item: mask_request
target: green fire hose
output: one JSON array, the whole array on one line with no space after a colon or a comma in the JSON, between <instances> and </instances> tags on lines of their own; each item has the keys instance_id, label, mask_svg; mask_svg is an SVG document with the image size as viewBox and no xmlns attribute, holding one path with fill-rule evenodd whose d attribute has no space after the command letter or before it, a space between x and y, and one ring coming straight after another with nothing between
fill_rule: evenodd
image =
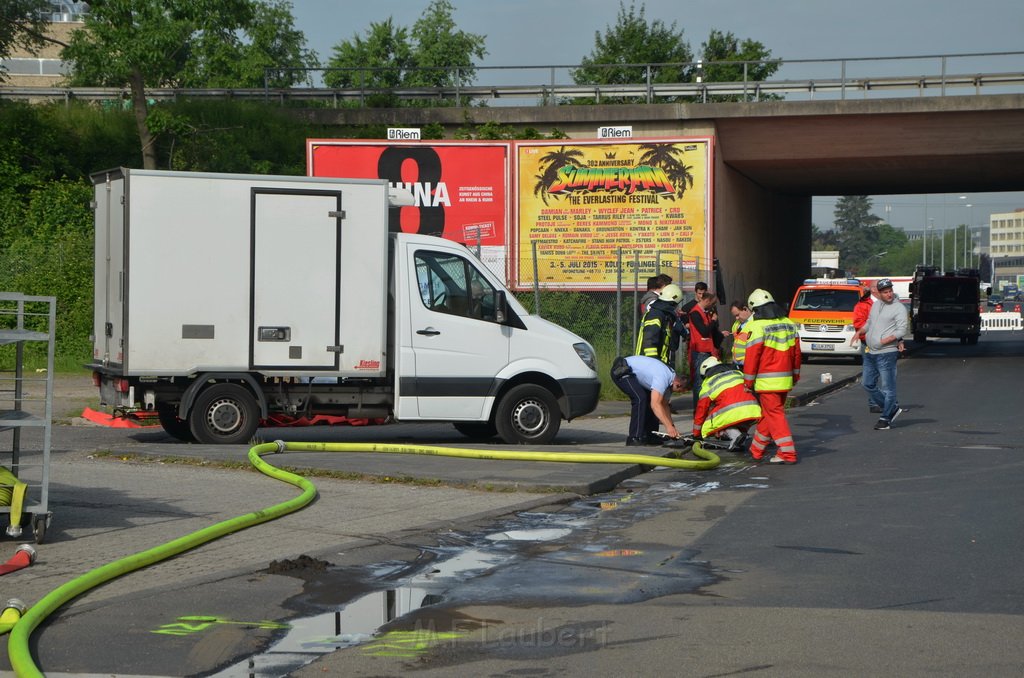
<instances>
[{"instance_id":1,"label":"green fire hose","mask_svg":"<svg viewBox=\"0 0 1024 678\"><path fill-rule=\"evenodd\" d=\"M482 459L582 463L596 463L637 464L693 470L709 470L719 465L720 457L696 444L691 448L699 460L687 460L635 454L587 454L463 449L431 446L351 443L310 443L278 441L256 445L249 450L248 457L251 464L264 475L290 484L302 490L300 495L287 501L215 524L166 543L99 567L56 588L26 611L11 603L0 615L0 634L9 631L8 652L11 665L18 677L44 676L34 662L29 649L30 635L50 614L76 597L110 580L161 561L231 533L284 516L308 505L316 496L316 487L305 478L273 466L262 459L263 455L288 451L412 454Z\"/></svg>"}]
</instances>

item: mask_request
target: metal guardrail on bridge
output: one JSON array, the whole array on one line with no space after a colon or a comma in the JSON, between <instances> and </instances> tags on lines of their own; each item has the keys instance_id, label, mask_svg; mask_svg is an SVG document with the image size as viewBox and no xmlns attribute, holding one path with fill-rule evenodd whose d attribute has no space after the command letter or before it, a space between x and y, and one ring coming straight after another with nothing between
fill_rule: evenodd
<instances>
[{"instance_id":1,"label":"metal guardrail on bridge","mask_svg":"<svg viewBox=\"0 0 1024 678\"><path fill-rule=\"evenodd\" d=\"M397 101L431 101L467 104L513 100L524 105L559 105L587 98L599 103L626 100L634 102L684 101L691 104L724 101L759 101L765 98L792 100L834 99L882 97L904 94L917 97L991 93L1024 92L1024 51L904 57L871 57L848 59L729 62L696 62L684 64L616 64L617 69L635 69L638 82L621 84L577 84L572 80L580 65L475 67L473 73L496 84L454 84L449 86L382 89L353 87L221 88L147 88L146 97L156 101L203 98L222 98L248 100L324 102L331 106L365 104L369 97L384 94ZM129 98L128 88L58 87L22 87L0 85L0 99L109 101ZM743 67L743 79L729 82L704 82L701 73L715 64ZM380 69L316 69L268 69L268 80L274 74L299 72L310 81L332 71L356 71L360 80ZM768 64L791 77L756 80L748 79L749 70ZM689 74L693 82L654 83L657 73L670 68ZM456 83L466 80L459 69L452 69L449 80ZM1006 70L976 70L972 67L996 68L995 63ZM865 69L875 70L875 75L860 74ZM915 67L925 72L907 73Z\"/></svg>"}]
</instances>

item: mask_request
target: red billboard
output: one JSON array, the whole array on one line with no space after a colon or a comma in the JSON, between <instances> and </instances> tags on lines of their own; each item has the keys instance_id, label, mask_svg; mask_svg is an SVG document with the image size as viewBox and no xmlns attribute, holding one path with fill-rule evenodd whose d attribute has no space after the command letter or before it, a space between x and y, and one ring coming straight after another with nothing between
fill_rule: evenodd
<instances>
[{"instance_id":1,"label":"red billboard","mask_svg":"<svg viewBox=\"0 0 1024 678\"><path fill-rule=\"evenodd\" d=\"M498 142L402 142L374 140L308 139L307 144L307 172L309 176L383 179L411 190L415 205L392 209L390 230L437 235L472 246L505 248L508 226L510 144Z\"/></svg>"}]
</instances>

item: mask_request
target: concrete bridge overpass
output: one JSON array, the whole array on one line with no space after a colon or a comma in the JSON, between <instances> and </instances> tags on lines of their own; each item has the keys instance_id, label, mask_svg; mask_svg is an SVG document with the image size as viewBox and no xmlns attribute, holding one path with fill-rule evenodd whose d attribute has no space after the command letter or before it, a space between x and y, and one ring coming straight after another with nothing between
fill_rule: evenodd
<instances>
[{"instance_id":1,"label":"concrete bridge overpass","mask_svg":"<svg viewBox=\"0 0 1024 678\"><path fill-rule=\"evenodd\" d=\"M695 136L712 135L716 138L714 201L715 226L714 251L721 261L729 297L738 297L760 285L785 298L808 272L811 246L811 198L817 195L836 195L1024 191L1024 94L993 95L822 101L729 103L400 109L307 109L298 113L312 122L327 124L385 124L398 127L415 127L437 122L452 131L467 124L493 122L545 131L558 128L574 139L593 138L599 125L632 125L634 137Z\"/></svg>"}]
</instances>

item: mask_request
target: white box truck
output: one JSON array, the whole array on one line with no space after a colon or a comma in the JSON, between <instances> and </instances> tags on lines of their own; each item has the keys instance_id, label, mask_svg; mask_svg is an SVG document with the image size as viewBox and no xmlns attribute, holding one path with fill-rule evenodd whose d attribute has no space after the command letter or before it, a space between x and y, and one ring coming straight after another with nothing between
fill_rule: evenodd
<instances>
[{"instance_id":1,"label":"white box truck","mask_svg":"<svg viewBox=\"0 0 1024 678\"><path fill-rule=\"evenodd\" d=\"M546 444L556 436L562 419L570 420L595 409L600 387L593 348L578 336L527 311L464 245L436 237L388 231L388 209L400 209L403 200L384 181L119 169L95 173L95 305L92 370L104 404L117 411L154 410L166 431L177 439L207 443L245 443L270 416L310 417L318 415L452 423L461 433L479 440L499 435L508 444Z\"/></svg>"}]
</instances>

